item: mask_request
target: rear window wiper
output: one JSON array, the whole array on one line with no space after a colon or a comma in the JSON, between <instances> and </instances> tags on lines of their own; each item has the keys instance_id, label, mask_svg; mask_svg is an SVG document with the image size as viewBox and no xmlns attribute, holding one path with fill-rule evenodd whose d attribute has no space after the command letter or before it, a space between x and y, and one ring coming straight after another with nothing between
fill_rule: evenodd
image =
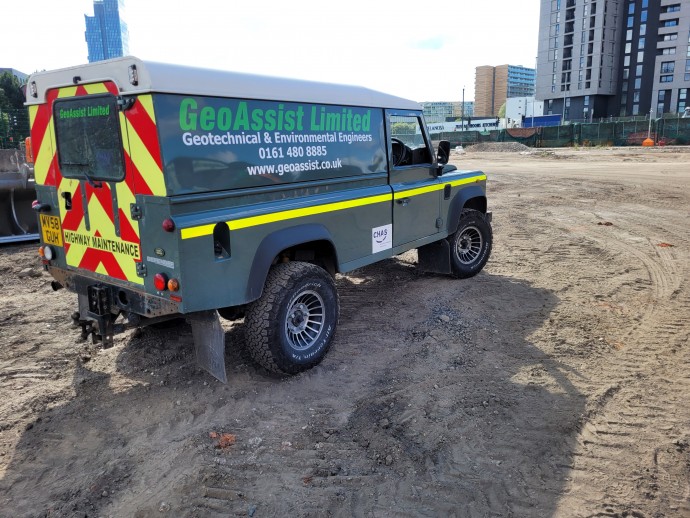
<instances>
[{"instance_id":1,"label":"rear window wiper","mask_svg":"<svg viewBox=\"0 0 690 518\"><path fill-rule=\"evenodd\" d=\"M82 173L90 185L95 188L99 188L102 187L102 182L96 181L88 174L85 169ZM85 168L91 167L89 163L75 162L62 162L61 165L76 167Z\"/></svg>"},{"instance_id":2,"label":"rear window wiper","mask_svg":"<svg viewBox=\"0 0 690 518\"><path fill-rule=\"evenodd\" d=\"M91 164L79 162L61 162L61 165L75 166L80 167L87 167Z\"/></svg>"}]
</instances>

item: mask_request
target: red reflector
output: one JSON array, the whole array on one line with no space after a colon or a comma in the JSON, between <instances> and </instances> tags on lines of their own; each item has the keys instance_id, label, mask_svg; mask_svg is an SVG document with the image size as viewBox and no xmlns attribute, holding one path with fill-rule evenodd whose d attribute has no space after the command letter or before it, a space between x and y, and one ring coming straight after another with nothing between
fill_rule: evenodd
<instances>
[{"instance_id":1,"label":"red reflector","mask_svg":"<svg viewBox=\"0 0 690 518\"><path fill-rule=\"evenodd\" d=\"M162 273L158 273L154 275L154 287L159 291L165 291L167 287L167 282L168 280L166 275Z\"/></svg>"},{"instance_id":2,"label":"red reflector","mask_svg":"<svg viewBox=\"0 0 690 518\"><path fill-rule=\"evenodd\" d=\"M173 220L169 218L167 218L162 222L162 225L163 229L167 232L173 232L175 229L175 224Z\"/></svg>"},{"instance_id":3,"label":"red reflector","mask_svg":"<svg viewBox=\"0 0 690 518\"><path fill-rule=\"evenodd\" d=\"M176 302L180 302L182 301L182 297L174 295L172 295L171 294L170 299Z\"/></svg>"}]
</instances>

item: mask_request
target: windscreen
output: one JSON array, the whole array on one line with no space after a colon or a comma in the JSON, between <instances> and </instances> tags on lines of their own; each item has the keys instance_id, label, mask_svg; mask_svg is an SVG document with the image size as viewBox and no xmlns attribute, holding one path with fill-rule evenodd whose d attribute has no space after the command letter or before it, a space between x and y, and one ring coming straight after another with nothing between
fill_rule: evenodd
<instances>
[{"instance_id":1,"label":"windscreen","mask_svg":"<svg viewBox=\"0 0 690 518\"><path fill-rule=\"evenodd\" d=\"M63 176L70 178L82 178L90 180L118 181L124 179L125 168L116 96L108 94L56 100L53 106L53 117L55 126L59 166Z\"/></svg>"}]
</instances>

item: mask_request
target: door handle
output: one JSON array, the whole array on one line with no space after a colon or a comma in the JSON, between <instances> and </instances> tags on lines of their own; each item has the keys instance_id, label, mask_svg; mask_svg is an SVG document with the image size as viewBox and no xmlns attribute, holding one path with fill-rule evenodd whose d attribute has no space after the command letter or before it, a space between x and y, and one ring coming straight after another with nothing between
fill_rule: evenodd
<instances>
[{"instance_id":1,"label":"door handle","mask_svg":"<svg viewBox=\"0 0 690 518\"><path fill-rule=\"evenodd\" d=\"M402 206L406 206L409 204L410 200L409 196L404 198L398 199L395 201Z\"/></svg>"}]
</instances>

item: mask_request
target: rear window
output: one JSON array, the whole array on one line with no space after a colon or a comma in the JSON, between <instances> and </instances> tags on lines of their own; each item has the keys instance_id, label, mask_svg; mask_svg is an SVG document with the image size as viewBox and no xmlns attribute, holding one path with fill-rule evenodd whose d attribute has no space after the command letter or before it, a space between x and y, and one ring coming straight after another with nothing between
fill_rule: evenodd
<instances>
[{"instance_id":1,"label":"rear window","mask_svg":"<svg viewBox=\"0 0 690 518\"><path fill-rule=\"evenodd\" d=\"M82 178L90 180L118 181L124 179L125 167L116 97L109 94L55 100L53 107L53 118L55 126L59 167L63 176L70 178Z\"/></svg>"}]
</instances>

